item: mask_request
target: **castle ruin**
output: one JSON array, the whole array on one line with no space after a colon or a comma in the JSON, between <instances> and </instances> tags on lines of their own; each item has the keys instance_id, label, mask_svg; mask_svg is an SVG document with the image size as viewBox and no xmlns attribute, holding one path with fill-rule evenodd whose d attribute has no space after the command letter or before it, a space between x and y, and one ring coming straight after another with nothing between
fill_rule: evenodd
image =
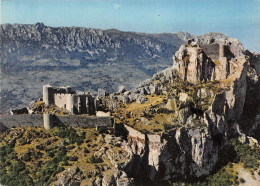
<instances>
[{"instance_id":1,"label":"castle ruin","mask_svg":"<svg viewBox=\"0 0 260 186\"><path fill-rule=\"evenodd\" d=\"M50 85L43 85L43 101L44 101L46 105L50 106L51 105L55 105L61 108L63 108L67 110L72 114L87 114L94 115L96 110L95 103L95 98L89 93L78 93L72 90L71 87L53 87Z\"/></svg>"}]
</instances>

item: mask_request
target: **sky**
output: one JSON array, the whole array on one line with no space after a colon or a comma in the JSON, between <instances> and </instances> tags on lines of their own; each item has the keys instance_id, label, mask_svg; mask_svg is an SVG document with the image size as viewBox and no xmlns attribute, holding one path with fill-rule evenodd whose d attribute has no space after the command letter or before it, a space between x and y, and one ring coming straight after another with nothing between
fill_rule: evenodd
<instances>
[{"instance_id":1,"label":"sky","mask_svg":"<svg viewBox=\"0 0 260 186\"><path fill-rule=\"evenodd\" d=\"M124 31L130 31L152 33L174 33L180 31L188 32L194 34L199 35L211 32L221 32L231 37L238 38L246 49L253 51L260 52L260 0L2 0L1 9L1 23L8 23L33 24L38 22L42 22L46 25L55 27L64 26L78 26L92 28L109 29L113 28Z\"/></svg>"}]
</instances>

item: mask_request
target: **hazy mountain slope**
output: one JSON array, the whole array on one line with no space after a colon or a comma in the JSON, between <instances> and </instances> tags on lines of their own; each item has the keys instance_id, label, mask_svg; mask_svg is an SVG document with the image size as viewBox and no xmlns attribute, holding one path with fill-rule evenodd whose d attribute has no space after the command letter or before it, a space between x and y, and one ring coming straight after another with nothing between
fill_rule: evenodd
<instances>
[{"instance_id":1,"label":"hazy mountain slope","mask_svg":"<svg viewBox=\"0 0 260 186\"><path fill-rule=\"evenodd\" d=\"M16 63L30 65L36 60L50 58L55 59L76 59L80 60L80 64L83 65L88 62L99 61L97 62L128 60L131 61L139 61L140 59L161 58L170 58L174 52L185 39L185 35L183 33L171 34L145 34L129 32L123 32L116 30L104 30L74 27L64 27L56 28L48 27L42 24L38 23L34 25L20 25L16 24L12 25L7 24L0 26L1 36L1 56L3 62Z\"/></svg>"},{"instance_id":2,"label":"hazy mountain slope","mask_svg":"<svg viewBox=\"0 0 260 186\"><path fill-rule=\"evenodd\" d=\"M187 33L180 32L175 34L151 34L127 32L122 32L114 29L108 30L104 30L74 27L66 27L54 28L38 23L34 25L6 24L0 26L0 45L1 97L0 112L5 112L11 107L23 106L28 104L28 102L41 96L41 90L42 84L50 83L56 85L69 85L78 90L85 90L95 93L99 87L111 92L117 90L118 85L124 84L129 89L136 87L139 82L150 77L156 72L172 65L171 58L180 45L184 43L191 35Z\"/></svg>"}]
</instances>

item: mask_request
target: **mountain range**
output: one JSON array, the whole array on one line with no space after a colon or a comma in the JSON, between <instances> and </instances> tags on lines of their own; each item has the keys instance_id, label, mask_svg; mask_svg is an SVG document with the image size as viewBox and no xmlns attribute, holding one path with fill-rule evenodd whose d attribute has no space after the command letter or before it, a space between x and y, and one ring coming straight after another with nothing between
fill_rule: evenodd
<instances>
[{"instance_id":1,"label":"mountain range","mask_svg":"<svg viewBox=\"0 0 260 186\"><path fill-rule=\"evenodd\" d=\"M172 65L172 56L178 49L183 44L190 38L199 38L211 43L212 34L215 37L227 37L222 34L215 33L211 33L200 36L195 36L186 32L154 34L128 32L124 32L114 29L106 30L76 27L60 27L56 28L46 26L42 23L37 23L32 25L12 24L4 24L0 26L0 76L1 80L0 103L0 112L4 113L11 108L22 107L26 105L32 100L41 97L41 90L42 84L51 84L56 86L69 85L76 90L81 91L89 91L96 95L98 87L110 92L115 92L121 84L130 90L136 88L139 82L152 77L153 74Z\"/></svg>"}]
</instances>

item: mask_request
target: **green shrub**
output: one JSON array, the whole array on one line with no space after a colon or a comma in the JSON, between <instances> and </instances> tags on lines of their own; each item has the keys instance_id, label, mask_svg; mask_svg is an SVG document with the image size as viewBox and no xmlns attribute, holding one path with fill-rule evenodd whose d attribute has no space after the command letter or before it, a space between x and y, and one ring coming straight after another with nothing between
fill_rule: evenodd
<instances>
[{"instance_id":1,"label":"green shrub","mask_svg":"<svg viewBox=\"0 0 260 186\"><path fill-rule=\"evenodd\" d=\"M169 124L164 123L163 126L165 131L169 130L173 128L174 128L174 126Z\"/></svg>"},{"instance_id":2,"label":"green shrub","mask_svg":"<svg viewBox=\"0 0 260 186\"><path fill-rule=\"evenodd\" d=\"M238 182L239 181L241 183L245 183L246 182L243 178L239 178Z\"/></svg>"},{"instance_id":3,"label":"green shrub","mask_svg":"<svg viewBox=\"0 0 260 186\"><path fill-rule=\"evenodd\" d=\"M235 139L231 139L230 141L233 147L236 152L237 156L237 160L242 162L243 163L244 163L245 168L249 168L251 169L258 168L260 164L259 161L260 159L260 155L259 151L255 150L252 150L250 146L248 144L244 144L240 143L238 139L234 138Z\"/></svg>"},{"instance_id":4,"label":"green shrub","mask_svg":"<svg viewBox=\"0 0 260 186\"><path fill-rule=\"evenodd\" d=\"M84 148L84 153L89 153L89 150L86 148Z\"/></svg>"},{"instance_id":5,"label":"green shrub","mask_svg":"<svg viewBox=\"0 0 260 186\"><path fill-rule=\"evenodd\" d=\"M30 176L29 176L24 163L20 160L19 161L14 150L15 140L12 141L12 142L4 146L0 147L0 160L1 158L0 165L0 180L1 184L6 185L33 185L33 182Z\"/></svg>"},{"instance_id":6,"label":"green shrub","mask_svg":"<svg viewBox=\"0 0 260 186\"><path fill-rule=\"evenodd\" d=\"M82 132L79 136L76 131L76 130L71 127L61 127L59 128L58 129L58 130L54 135L64 139L66 138L69 139L69 144L72 144L77 143L77 145L81 145L84 141L83 141L85 138L85 132Z\"/></svg>"},{"instance_id":7,"label":"green shrub","mask_svg":"<svg viewBox=\"0 0 260 186\"><path fill-rule=\"evenodd\" d=\"M102 158L98 157L96 157L93 155L92 155L89 160L90 163L102 163L103 162Z\"/></svg>"},{"instance_id":8,"label":"green shrub","mask_svg":"<svg viewBox=\"0 0 260 186\"><path fill-rule=\"evenodd\" d=\"M159 132L163 130L160 129L153 129L153 132Z\"/></svg>"},{"instance_id":9,"label":"green shrub","mask_svg":"<svg viewBox=\"0 0 260 186\"><path fill-rule=\"evenodd\" d=\"M67 150L65 147L61 147L57 149L57 152L53 159L50 160L46 162L45 163L43 167L40 171L37 177L38 179L39 184L41 185L45 183L49 184L50 183L55 180L56 176L59 172L63 171L64 169L63 167L59 166L59 163L62 162L61 164L64 165L69 165L68 162Z\"/></svg>"}]
</instances>

